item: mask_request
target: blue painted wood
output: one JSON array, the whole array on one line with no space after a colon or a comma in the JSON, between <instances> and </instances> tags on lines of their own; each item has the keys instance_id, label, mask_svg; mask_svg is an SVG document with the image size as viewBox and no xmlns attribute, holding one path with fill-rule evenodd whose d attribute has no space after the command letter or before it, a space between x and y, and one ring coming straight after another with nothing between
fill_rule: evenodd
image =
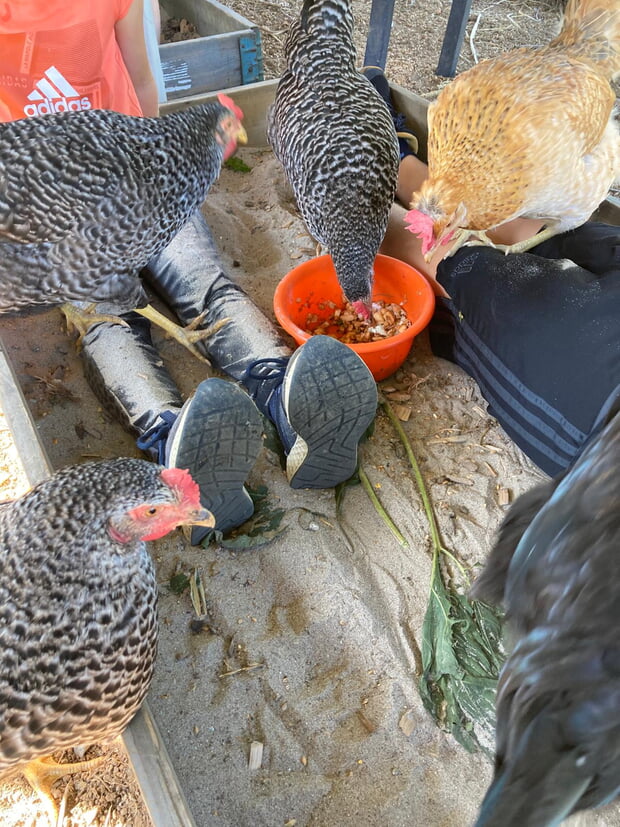
<instances>
[{"instance_id":1,"label":"blue painted wood","mask_svg":"<svg viewBox=\"0 0 620 827\"><path fill-rule=\"evenodd\" d=\"M242 31L225 33L173 43L161 44L159 50L167 97L169 101L184 97L198 95L209 91L229 88L258 80L246 71L247 81L243 75L240 38L249 38L251 42L256 43L255 30ZM258 56L259 40L257 44L256 60L253 65L257 75L259 67ZM262 73L262 52L260 58L260 70Z\"/></svg>"},{"instance_id":2,"label":"blue painted wood","mask_svg":"<svg viewBox=\"0 0 620 827\"><path fill-rule=\"evenodd\" d=\"M372 0L369 27L369 31L364 59L364 66L374 65L385 70L392 23L394 4L394 0Z\"/></svg>"},{"instance_id":3,"label":"blue painted wood","mask_svg":"<svg viewBox=\"0 0 620 827\"><path fill-rule=\"evenodd\" d=\"M464 37L467 22L470 12L472 0L453 0L445 33L436 74L445 77L453 77L456 72L456 68Z\"/></svg>"},{"instance_id":4,"label":"blue painted wood","mask_svg":"<svg viewBox=\"0 0 620 827\"><path fill-rule=\"evenodd\" d=\"M264 80L262 45L260 31L257 29L252 31L251 35L240 36L239 40L239 44L241 67L241 83L245 84Z\"/></svg>"}]
</instances>

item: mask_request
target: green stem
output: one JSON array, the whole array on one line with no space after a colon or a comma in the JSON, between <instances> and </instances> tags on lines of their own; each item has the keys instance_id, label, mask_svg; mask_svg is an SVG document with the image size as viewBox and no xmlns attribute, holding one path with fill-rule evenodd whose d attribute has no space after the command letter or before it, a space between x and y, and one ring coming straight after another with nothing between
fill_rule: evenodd
<instances>
[{"instance_id":1,"label":"green stem","mask_svg":"<svg viewBox=\"0 0 620 827\"><path fill-rule=\"evenodd\" d=\"M398 529L389 516L381 504L375 493L371 483L366 474L361 466L358 466L358 473L361 483L372 502L375 508L390 530L395 537L402 546L408 547L408 542Z\"/></svg>"},{"instance_id":2,"label":"green stem","mask_svg":"<svg viewBox=\"0 0 620 827\"><path fill-rule=\"evenodd\" d=\"M413 471L428 520L430 528L434 551L443 551L439 530L431 501L416 458L411 447L411 445L400 422L387 401L383 399L380 403L387 414L399 436L404 446Z\"/></svg>"}]
</instances>

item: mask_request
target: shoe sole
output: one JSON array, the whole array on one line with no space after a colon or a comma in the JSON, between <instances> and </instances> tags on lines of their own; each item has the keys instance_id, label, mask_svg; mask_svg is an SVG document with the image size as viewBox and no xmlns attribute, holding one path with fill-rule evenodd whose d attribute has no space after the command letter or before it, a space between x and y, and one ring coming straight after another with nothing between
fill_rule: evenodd
<instances>
[{"instance_id":1,"label":"shoe sole","mask_svg":"<svg viewBox=\"0 0 620 827\"><path fill-rule=\"evenodd\" d=\"M287 458L287 474L291 488L331 488L351 477L357 466L358 443L376 415L377 403L377 390L375 381L366 365L351 348L330 337L318 336L310 338L291 358L283 384L283 404L288 419L298 438Z\"/></svg>"},{"instance_id":2,"label":"shoe sole","mask_svg":"<svg viewBox=\"0 0 620 827\"><path fill-rule=\"evenodd\" d=\"M212 512L216 521L215 528L225 533L240 525L252 516L254 509L253 503L244 486L247 477L258 457L262 446L263 422L260 413L246 392L231 382L211 377L199 385L189 405L184 408L171 432L167 449L167 466L187 468L200 487L202 504ZM196 526L191 533L191 544L198 545L211 530Z\"/></svg>"}]
</instances>

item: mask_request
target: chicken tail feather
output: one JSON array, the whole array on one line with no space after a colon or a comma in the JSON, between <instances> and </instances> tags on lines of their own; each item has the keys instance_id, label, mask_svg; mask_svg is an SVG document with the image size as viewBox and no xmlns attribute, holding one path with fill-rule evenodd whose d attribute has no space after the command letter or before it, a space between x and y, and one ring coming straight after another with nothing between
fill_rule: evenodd
<instances>
[{"instance_id":1,"label":"chicken tail feather","mask_svg":"<svg viewBox=\"0 0 620 827\"><path fill-rule=\"evenodd\" d=\"M620 74L620 3L616 0L568 0L560 33L550 44L551 48L557 47L568 52L573 56L594 63L609 80Z\"/></svg>"}]
</instances>

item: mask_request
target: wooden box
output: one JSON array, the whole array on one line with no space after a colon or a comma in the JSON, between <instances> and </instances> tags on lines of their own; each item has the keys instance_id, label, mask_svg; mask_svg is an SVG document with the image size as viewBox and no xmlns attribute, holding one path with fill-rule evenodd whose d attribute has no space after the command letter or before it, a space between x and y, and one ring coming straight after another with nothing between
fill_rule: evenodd
<instances>
[{"instance_id":1,"label":"wooden box","mask_svg":"<svg viewBox=\"0 0 620 827\"><path fill-rule=\"evenodd\" d=\"M161 44L159 49L168 101L200 95L215 90L219 90L263 80L263 65L260 33L256 25L215 0L160 0L163 21L166 17L185 19L194 25L201 36L193 39Z\"/></svg>"}]
</instances>

